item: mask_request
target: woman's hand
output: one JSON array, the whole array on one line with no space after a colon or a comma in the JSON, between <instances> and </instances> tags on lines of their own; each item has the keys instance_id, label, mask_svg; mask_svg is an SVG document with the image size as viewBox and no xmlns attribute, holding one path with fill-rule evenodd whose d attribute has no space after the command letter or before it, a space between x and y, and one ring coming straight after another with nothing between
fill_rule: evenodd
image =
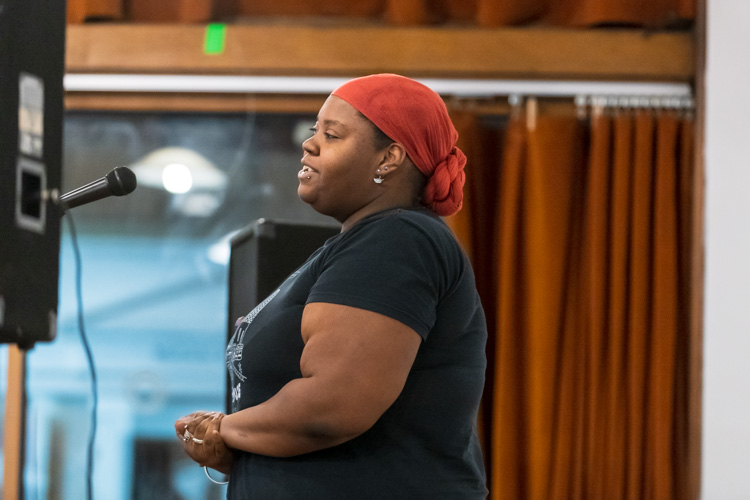
<instances>
[{"instance_id":1,"label":"woman's hand","mask_svg":"<svg viewBox=\"0 0 750 500\"><path fill-rule=\"evenodd\" d=\"M220 434L220 428L221 422L225 415L219 412L208 412L202 411L193 413L179 419L175 423L175 429L178 439L182 442L185 452L195 461L202 466L208 466L227 475L230 471L233 460L233 451L226 446Z\"/></svg>"}]
</instances>

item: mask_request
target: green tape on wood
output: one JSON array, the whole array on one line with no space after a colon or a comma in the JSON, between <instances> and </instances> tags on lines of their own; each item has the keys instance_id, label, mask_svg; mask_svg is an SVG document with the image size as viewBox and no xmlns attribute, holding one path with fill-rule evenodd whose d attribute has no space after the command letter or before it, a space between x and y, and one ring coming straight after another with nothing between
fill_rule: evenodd
<instances>
[{"instance_id":1,"label":"green tape on wood","mask_svg":"<svg viewBox=\"0 0 750 500\"><path fill-rule=\"evenodd\" d=\"M210 55L221 54L225 50L226 34L226 24L221 24L213 23L207 25L204 40L204 54Z\"/></svg>"}]
</instances>

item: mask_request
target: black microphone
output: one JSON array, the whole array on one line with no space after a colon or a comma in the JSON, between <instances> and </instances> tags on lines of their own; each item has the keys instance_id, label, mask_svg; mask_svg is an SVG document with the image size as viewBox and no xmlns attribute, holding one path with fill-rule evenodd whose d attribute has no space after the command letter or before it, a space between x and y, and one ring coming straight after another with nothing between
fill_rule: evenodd
<instances>
[{"instance_id":1,"label":"black microphone","mask_svg":"<svg viewBox=\"0 0 750 500\"><path fill-rule=\"evenodd\" d=\"M137 183L136 176L131 170L126 167L116 167L104 177L80 187L74 190L60 196L59 200L64 210L72 208L114 195L115 196L123 196L128 194L135 190Z\"/></svg>"}]
</instances>

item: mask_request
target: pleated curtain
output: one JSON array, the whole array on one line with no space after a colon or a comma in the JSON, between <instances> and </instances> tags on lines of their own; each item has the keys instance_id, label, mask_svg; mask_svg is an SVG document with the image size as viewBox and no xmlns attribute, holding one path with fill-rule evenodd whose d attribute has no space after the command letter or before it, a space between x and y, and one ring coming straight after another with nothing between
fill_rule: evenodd
<instances>
[{"instance_id":1,"label":"pleated curtain","mask_svg":"<svg viewBox=\"0 0 750 500\"><path fill-rule=\"evenodd\" d=\"M696 0L446 0L438 1L416 0L386 0L385 5L386 21L398 25L414 25L451 22L456 23L470 23L484 27L493 27L526 25L531 23L556 26L577 27L586 27L607 25L649 27L654 28L683 25L695 19L696 11Z\"/></svg>"},{"instance_id":2,"label":"pleated curtain","mask_svg":"<svg viewBox=\"0 0 750 500\"><path fill-rule=\"evenodd\" d=\"M688 326L690 233L692 208L693 120L685 111L666 110L595 109L582 118L578 112L547 114L533 106L512 115L499 143L484 140L480 120L455 111L453 117L469 151L465 211L447 219L466 246L475 265L492 332L488 348L488 381L480 420L492 499L656 499L685 498L687 458ZM493 145L498 155L483 156L480 152Z\"/></svg>"},{"instance_id":3,"label":"pleated curtain","mask_svg":"<svg viewBox=\"0 0 750 500\"><path fill-rule=\"evenodd\" d=\"M651 27L678 26L688 21L694 20L696 15L696 0L513 0L477 0L476 15L475 19L479 26L490 27L520 25L534 22L548 25L574 27L585 27L605 25Z\"/></svg>"}]
</instances>

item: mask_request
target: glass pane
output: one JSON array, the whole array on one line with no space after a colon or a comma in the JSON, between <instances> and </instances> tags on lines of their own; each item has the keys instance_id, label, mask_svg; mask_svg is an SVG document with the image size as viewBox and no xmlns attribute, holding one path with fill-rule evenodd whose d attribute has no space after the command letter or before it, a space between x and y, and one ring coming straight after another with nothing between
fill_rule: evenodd
<instances>
[{"instance_id":1,"label":"glass pane","mask_svg":"<svg viewBox=\"0 0 750 500\"><path fill-rule=\"evenodd\" d=\"M58 339L48 344L39 344L28 354L28 410L26 498L81 499L85 495L87 442L91 421L91 380L80 335L76 281L80 277L85 328L95 360L99 399L94 461L94 497L109 499L222 499L224 492L205 477L203 470L184 455L173 430L174 419L198 409L223 410L225 394L224 350L226 341L228 236L260 218L329 224L333 221L314 212L296 197L301 141L314 121L314 115L278 115L69 112L65 119L64 193L101 177L117 166L131 166L138 176L138 188L126 197L112 197L74 208L63 218ZM160 180L164 163L178 163L192 171L192 188L184 193L169 193ZM83 268L77 270L69 221L73 215Z\"/></svg>"}]
</instances>

